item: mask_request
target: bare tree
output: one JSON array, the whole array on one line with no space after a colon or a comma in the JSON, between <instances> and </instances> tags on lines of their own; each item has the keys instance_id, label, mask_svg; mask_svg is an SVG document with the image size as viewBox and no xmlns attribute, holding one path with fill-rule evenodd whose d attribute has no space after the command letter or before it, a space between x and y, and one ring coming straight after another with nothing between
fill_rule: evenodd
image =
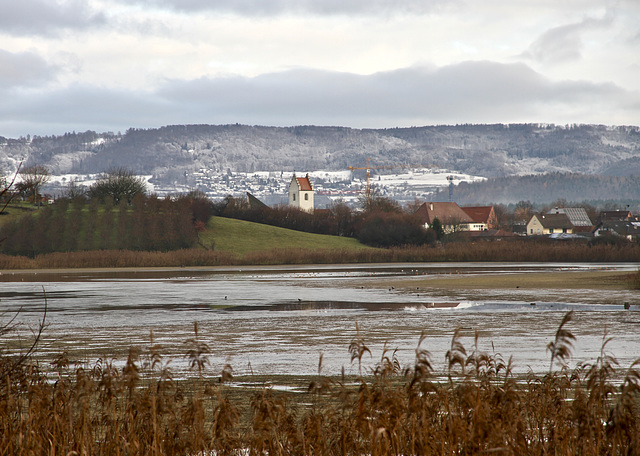
<instances>
[{"instance_id":1,"label":"bare tree","mask_svg":"<svg viewBox=\"0 0 640 456\"><path fill-rule=\"evenodd\" d=\"M0 351L0 396L5 386L5 379L24 366L36 349L39 343L46 325L47 307L47 299L45 290L43 286L44 306L43 315L36 328L33 332L33 338L26 351L16 356L7 356ZM0 324L0 337L4 338L6 334L10 333L16 329L15 321L21 311L20 308L8 322Z\"/></svg>"},{"instance_id":2,"label":"bare tree","mask_svg":"<svg viewBox=\"0 0 640 456\"><path fill-rule=\"evenodd\" d=\"M32 165L21 170L20 174L22 181L16 184L16 188L27 195L32 195L35 202L40 206L40 188L49 181L51 177L51 173L45 166L39 165Z\"/></svg>"},{"instance_id":3,"label":"bare tree","mask_svg":"<svg viewBox=\"0 0 640 456\"><path fill-rule=\"evenodd\" d=\"M79 185L76 179L71 179L67 185L64 192L64 196L72 200L82 199L86 199L87 195L87 188L80 184Z\"/></svg>"},{"instance_id":4,"label":"bare tree","mask_svg":"<svg viewBox=\"0 0 640 456\"><path fill-rule=\"evenodd\" d=\"M96 198L102 201L110 197L116 205L122 200L126 200L130 204L134 197L139 194L144 194L146 190L146 185L143 178L135 175L133 172L125 168L115 168L102 175L89 189L88 194L89 198Z\"/></svg>"},{"instance_id":5,"label":"bare tree","mask_svg":"<svg viewBox=\"0 0 640 456\"><path fill-rule=\"evenodd\" d=\"M2 213L10 203L15 195L12 189L14 185L21 167L23 163L20 163L10 182L5 176L0 176L0 199L2 206L0 206L0 213Z\"/></svg>"},{"instance_id":6,"label":"bare tree","mask_svg":"<svg viewBox=\"0 0 640 456\"><path fill-rule=\"evenodd\" d=\"M22 163L20 163L13 177L10 182L6 177L0 175L0 214L4 213L5 210L15 195L12 189L16 180L21 167ZM0 238L0 245L7 238L5 237Z\"/></svg>"}]
</instances>

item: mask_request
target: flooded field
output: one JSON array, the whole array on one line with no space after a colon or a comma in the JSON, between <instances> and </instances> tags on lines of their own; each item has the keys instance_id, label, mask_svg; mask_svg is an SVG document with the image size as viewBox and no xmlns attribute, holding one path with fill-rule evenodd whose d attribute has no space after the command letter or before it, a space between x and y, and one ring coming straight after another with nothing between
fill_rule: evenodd
<instances>
[{"instance_id":1,"label":"flooded field","mask_svg":"<svg viewBox=\"0 0 640 456\"><path fill-rule=\"evenodd\" d=\"M324 374L357 373L358 365L351 365L348 346L356 336L356 323L373 356L364 358L364 368L374 367L385 347L395 350L402 366L411 364L421 331L428 335L424 345L431 353L435 368L444 369L444 359L455 328L461 327L467 352L472 352L475 331L480 335L480 350L499 353L506 359L513 357L517 372L543 372L549 369L549 354L545 351L566 311L575 309L575 317L569 328L577 337L571 367L582 361L594 361L599 355L605 330L612 339L607 348L625 369L640 355L640 298L637 292L613 287L601 288L589 285L546 288L504 285L499 288L448 285L442 278L525 277L530 274L551 273L560 278L591 271L637 271L639 264L427 264L183 269L179 270L132 270L1 273L0 278L0 318L7 323L19 309L17 330L3 337L1 349L16 352L26 345L43 312L46 293L46 332L37 355L45 364L64 352L74 361L92 363L99 358L125 360L130 347L140 348L143 358L150 345L150 331L174 374L180 376L188 370L185 341L194 337L193 324L198 321L200 339L211 347L208 372L215 374L229 361L236 373L315 375L321 353Z\"/></svg>"}]
</instances>

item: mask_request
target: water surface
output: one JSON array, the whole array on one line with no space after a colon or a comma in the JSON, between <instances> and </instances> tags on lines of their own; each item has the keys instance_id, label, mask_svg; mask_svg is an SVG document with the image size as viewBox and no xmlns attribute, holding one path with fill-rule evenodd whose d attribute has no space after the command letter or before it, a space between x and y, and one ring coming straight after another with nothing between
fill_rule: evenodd
<instances>
[{"instance_id":1,"label":"water surface","mask_svg":"<svg viewBox=\"0 0 640 456\"><path fill-rule=\"evenodd\" d=\"M317 372L319 358L322 353L324 374L357 373L357 365L351 363L347 347L356 336L356 323L372 355L363 357L364 369L374 368L385 346L396 352L403 366L412 364L419 335L425 331L427 348L437 369L444 369L444 357L455 329L461 326L464 344L471 353L475 334L480 334L480 350L500 354L506 359L513 356L517 372L543 372L549 369L547 346L568 309L576 312L570 328L577 337L571 366L598 358L605 332L613 339L606 347L626 369L640 354L638 295L632 291L540 290L534 304L511 293L500 294L500 290L473 290L445 295L424 289L412 292L377 286L387 278L422 278L434 274L505 274L523 272L607 269L635 271L639 264L505 264L451 263L431 264L206 268L171 270L133 270L9 273L0 274L0 310L5 322L20 308L17 320L21 327L3 339L4 350L15 350L18 335L25 345L43 310L46 293L48 327L38 355L44 362L65 351L76 362L116 358L121 364L130 347L138 347L143 355L150 345L150 331L175 375L183 375L188 369L186 340L194 338L193 323L198 322L200 340L207 343L211 350L207 371L214 375L228 361L237 373L312 375ZM622 302L632 302L631 309L625 310Z\"/></svg>"}]
</instances>

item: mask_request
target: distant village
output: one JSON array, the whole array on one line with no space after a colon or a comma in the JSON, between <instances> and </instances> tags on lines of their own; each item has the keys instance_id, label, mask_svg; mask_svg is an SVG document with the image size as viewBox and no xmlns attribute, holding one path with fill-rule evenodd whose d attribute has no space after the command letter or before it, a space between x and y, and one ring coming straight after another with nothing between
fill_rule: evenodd
<instances>
[{"instance_id":1,"label":"distant village","mask_svg":"<svg viewBox=\"0 0 640 456\"><path fill-rule=\"evenodd\" d=\"M202 192L212 199L220 199L229 195L235 197L242 196L249 192L266 204L272 206L287 203L287 184L295 172L288 171L248 173L207 169L202 168L189 176L189 186L180 185L176 182L171 185L160 183L151 176L148 183L153 186L153 192L160 195L183 193L196 189ZM376 175L370 178L378 195L391 198L401 203L428 199L436 192L455 183L480 181L484 178L447 170L423 168L425 169L409 169L400 174L390 173ZM320 208L328 206L333 202L339 200L355 208L359 204L358 200L366 185L365 169L359 172L345 171L312 171L308 173L314 185L315 207Z\"/></svg>"},{"instance_id":2,"label":"distant village","mask_svg":"<svg viewBox=\"0 0 640 456\"><path fill-rule=\"evenodd\" d=\"M248 198L268 206L285 205L295 206L310 213L317 209L325 210L336 200L355 208L359 205L365 190L370 185L374 188L376 196L390 198L401 204L413 204L417 201L428 201L419 206L415 213L425 228L431 228L437 218L445 234L460 233L473 238L496 238L516 236L546 236L556 239L589 238L608 235L633 241L640 240L640 216L627 210L615 210L603 211L592 220L583 207L556 207L543 213L528 214L526 220L521 220L507 227L499 222L494 206L459 206L454 200L454 182L473 182L483 178L442 170L410 170L403 174L376 175L370 184L367 179L354 177L353 171L319 171L307 173L302 177L294 172L269 172L239 173L230 171L222 173L202 169L192 175L194 186L155 186L153 176L146 176L150 191L160 196L184 193L197 189L212 199L220 199L228 196ZM60 194L71 182L88 187L96 176L54 176L49 185L49 194L44 195L43 202L53 203L55 194ZM449 188L449 202L431 201L434 192Z\"/></svg>"},{"instance_id":3,"label":"distant village","mask_svg":"<svg viewBox=\"0 0 640 456\"><path fill-rule=\"evenodd\" d=\"M609 235L626 239L631 241L640 240L640 217L627 210L602 211L597 220L591 220L585 209L581 207L555 208L545 213L532 215L526 224L515 224L510 231L500 229L494 206L470 206L460 207L456 202L426 202L418 207L415 214L427 229L433 227L437 220L445 234L460 233L476 238L499 238L513 236L547 236L557 239L586 238ZM314 188L307 173L305 177L297 177L294 172L289 186L288 195L288 204L310 213L314 212Z\"/></svg>"}]
</instances>

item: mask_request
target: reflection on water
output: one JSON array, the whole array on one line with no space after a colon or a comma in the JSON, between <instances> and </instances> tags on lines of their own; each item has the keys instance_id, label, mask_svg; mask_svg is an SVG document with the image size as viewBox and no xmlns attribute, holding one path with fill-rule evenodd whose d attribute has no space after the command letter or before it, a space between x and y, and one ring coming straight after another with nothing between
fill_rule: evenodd
<instances>
[{"instance_id":1,"label":"reflection on water","mask_svg":"<svg viewBox=\"0 0 640 456\"><path fill-rule=\"evenodd\" d=\"M46 339L39 352L44 358L66 350L74 359L123 358L130 346L148 347L150 329L157 343L161 344L173 370L179 372L186 369L184 341L192 336L193 321L198 321L201 336L213 350L210 359L212 370L220 369L229 358L236 374L254 373L277 374L315 374L319 357L323 353L323 373L338 374L344 365L346 373L355 373L358 366L351 366L347 347L355 335L356 321L373 356L365 362L372 368L381 355L385 342L394 349L403 365L411 364L421 332L428 334L425 343L437 368L444 368L444 357L456 327L462 327L463 341L469 353L473 348L474 333L479 332L481 351L501 353L505 360L513 354L517 372L546 371L550 360L545 346L551 340L564 313L571 308L577 312L570 328L578 338L572 365L582 361L594 361L599 353L605 329L613 340L607 347L625 368L640 354L640 313L635 305L628 311L620 305L593 305L594 299L553 301L553 295L542 291L534 304L492 292L489 299L478 291L472 298L453 302L450 297L373 288L383 277L406 277L453 271L475 274L594 268L589 265L550 265L412 264L400 265L193 269L176 271L164 270L81 273L0 275L0 305L5 321L20 307L20 322L35 326L43 308L43 286L46 293L48 306ZM596 267L637 270L638 264L626 265L600 265ZM636 298L632 293L622 291L615 297L618 302ZM22 326L21 338L28 337L28 327ZM5 347L14 346L5 338Z\"/></svg>"}]
</instances>

